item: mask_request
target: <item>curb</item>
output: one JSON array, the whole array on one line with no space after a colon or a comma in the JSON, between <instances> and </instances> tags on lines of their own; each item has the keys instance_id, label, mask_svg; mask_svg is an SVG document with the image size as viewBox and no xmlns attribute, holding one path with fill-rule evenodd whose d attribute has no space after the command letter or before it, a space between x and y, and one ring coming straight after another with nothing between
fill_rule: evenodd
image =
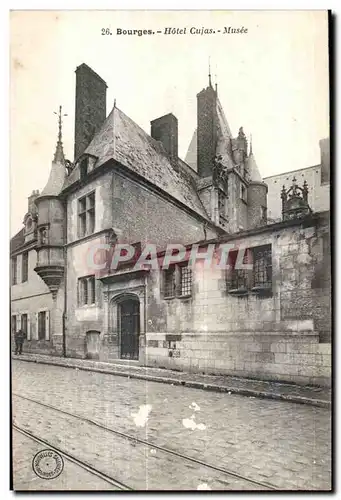
<instances>
[{"instance_id":1,"label":"curb","mask_svg":"<svg viewBox=\"0 0 341 500\"><path fill-rule=\"evenodd\" d=\"M280 400L294 403L303 404L330 409L332 402L315 398L309 398L302 396L276 393L264 391L260 391L244 388L231 387L223 385L217 385L210 383L173 379L169 377L156 376L152 375L127 372L101 368L63 364L58 362L32 359L26 359L16 358L21 361L49 365L94 372L124 377L174 385L210 391L241 395L241 396L256 397L264 399Z\"/></svg>"}]
</instances>

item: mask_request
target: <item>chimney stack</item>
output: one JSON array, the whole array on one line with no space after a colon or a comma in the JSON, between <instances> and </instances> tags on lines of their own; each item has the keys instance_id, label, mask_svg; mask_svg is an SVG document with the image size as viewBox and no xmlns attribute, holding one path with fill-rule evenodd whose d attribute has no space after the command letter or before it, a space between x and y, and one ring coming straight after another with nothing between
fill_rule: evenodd
<instances>
[{"instance_id":1,"label":"chimney stack","mask_svg":"<svg viewBox=\"0 0 341 500\"><path fill-rule=\"evenodd\" d=\"M321 182L324 183L329 183L330 181L330 142L329 138L324 138L326 139L322 139L319 141L321 156Z\"/></svg>"},{"instance_id":2,"label":"chimney stack","mask_svg":"<svg viewBox=\"0 0 341 500\"><path fill-rule=\"evenodd\" d=\"M217 133L216 130L216 114L217 95L211 85L201 91L197 96L197 168L198 174L202 177L207 177L211 176L216 152Z\"/></svg>"},{"instance_id":3,"label":"chimney stack","mask_svg":"<svg viewBox=\"0 0 341 500\"><path fill-rule=\"evenodd\" d=\"M176 117L171 113L151 121L151 134L152 138L161 142L164 148L172 160L177 160L178 156L178 121Z\"/></svg>"},{"instance_id":4,"label":"chimney stack","mask_svg":"<svg viewBox=\"0 0 341 500\"><path fill-rule=\"evenodd\" d=\"M76 90L75 113L75 133L74 158L75 162L85 150L93 138L96 132L100 129L106 118L106 91L107 87L106 82L89 67L84 63L76 68Z\"/></svg>"}]
</instances>

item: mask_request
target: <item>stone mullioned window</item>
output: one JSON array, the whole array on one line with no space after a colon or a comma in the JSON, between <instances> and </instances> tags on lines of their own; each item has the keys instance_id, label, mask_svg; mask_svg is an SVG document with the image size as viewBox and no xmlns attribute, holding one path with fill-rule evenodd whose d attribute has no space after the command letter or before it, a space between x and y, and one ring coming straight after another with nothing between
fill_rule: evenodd
<instances>
[{"instance_id":1,"label":"stone mullioned window","mask_svg":"<svg viewBox=\"0 0 341 500\"><path fill-rule=\"evenodd\" d=\"M83 277L78 279L78 305L81 306L90 305L95 304L96 300L95 285L95 276L89 276Z\"/></svg>"},{"instance_id":2,"label":"stone mullioned window","mask_svg":"<svg viewBox=\"0 0 341 500\"><path fill-rule=\"evenodd\" d=\"M95 229L95 191L78 200L78 236L81 237L94 233Z\"/></svg>"}]
</instances>

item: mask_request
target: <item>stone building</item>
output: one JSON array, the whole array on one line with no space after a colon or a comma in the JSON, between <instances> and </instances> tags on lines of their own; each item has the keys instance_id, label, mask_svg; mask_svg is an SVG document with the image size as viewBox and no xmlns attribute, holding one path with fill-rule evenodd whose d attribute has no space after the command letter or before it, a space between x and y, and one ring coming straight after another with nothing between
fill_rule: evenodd
<instances>
[{"instance_id":1,"label":"stone building","mask_svg":"<svg viewBox=\"0 0 341 500\"><path fill-rule=\"evenodd\" d=\"M264 178L264 182L268 185L268 218L271 220L277 220L281 218L281 202L280 193L283 186L291 182L293 175L301 185L306 181L310 189L309 200L310 206L314 212L330 211L330 142L328 137L320 140L319 147L320 145L321 159L319 165L308 167L293 171L271 176Z\"/></svg>"},{"instance_id":2,"label":"stone building","mask_svg":"<svg viewBox=\"0 0 341 500\"><path fill-rule=\"evenodd\" d=\"M23 325L27 332L26 351L111 361L128 359L136 363L210 373L226 373L307 383L328 384L330 372L330 317L329 228L328 214L311 210L307 184L290 183L278 194L283 221L269 224L267 212L268 185L263 181L242 127L236 136L232 135L220 103L217 90L211 83L197 95L196 149L192 144L186 162L178 158L178 121L172 113L152 120L150 136L115 105L107 117L106 110L106 83L90 68L83 63L76 71L75 161L64 159L60 111L58 139L49 180L43 191L31 194L23 229L11 241L12 275L12 331ZM244 249L253 269L245 273L231 267L232 271L203 267L199 260L193 268L186 258L167 269L136 268L134 258L113 270L109 264L107 245L131 244L139 256L149 244L154 245L161 261L167 245L172 244L205 250L208 244L224 242ZM196 158L196 169L191 164L194 154Z\"/></svg>"}]
</instances>

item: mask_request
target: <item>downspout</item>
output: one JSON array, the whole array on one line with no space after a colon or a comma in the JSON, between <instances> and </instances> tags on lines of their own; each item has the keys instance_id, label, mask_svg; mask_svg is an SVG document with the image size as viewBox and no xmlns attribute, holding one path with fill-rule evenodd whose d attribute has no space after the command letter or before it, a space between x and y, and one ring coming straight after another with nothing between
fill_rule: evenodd
<instances>
[{"instance_id":1,"label":"downspout","mask_svg":"<svg viewBox=\"0 0 341 500\"><path fill-rule=\"evenodd\" d=\"M67 219L68 221L67 212L67 201L68 200L64 199L64 216L65 214L63 230L64 242L63 254L64 260L64 301L63 322L63 357L67 357L66 352L66 331L67 309Z\"/></svg>"}]
</instances>

